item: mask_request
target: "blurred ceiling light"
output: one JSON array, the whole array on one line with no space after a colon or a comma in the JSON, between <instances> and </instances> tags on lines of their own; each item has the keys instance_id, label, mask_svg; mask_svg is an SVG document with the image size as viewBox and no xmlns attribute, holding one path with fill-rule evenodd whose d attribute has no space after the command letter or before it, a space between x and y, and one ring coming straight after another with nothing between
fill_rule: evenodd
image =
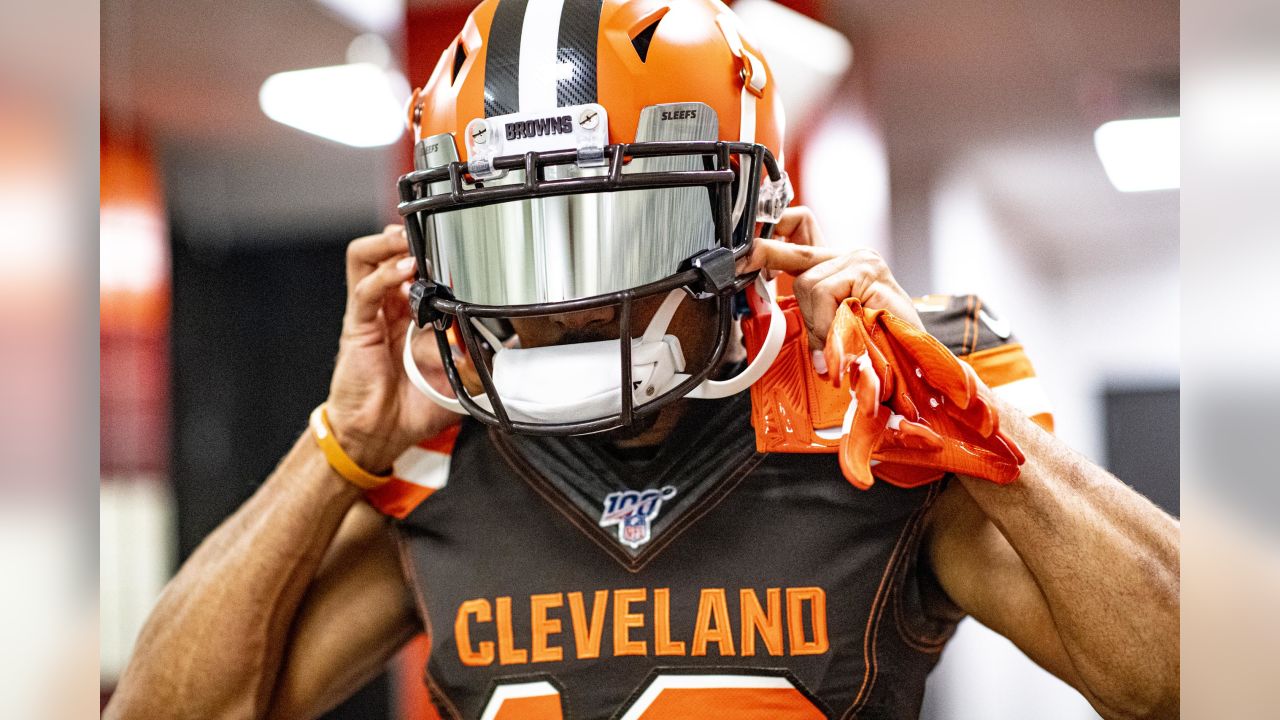
<instances>
[{"instance_id":1,"label":"blurred ceiling light","mask_svg":"<svg viewBox=\"0 0 1280 720\"><path fill-rule=\"evenodd\" d=\"M403 102L408 93L407 83L399 73L386 71L373 63L355 63L345 65L322 67L278 73L267 78L259 91L259 101L264 114L279 123L344 144L356 147L377 147L395 143L404 131Z\"/></svg>"},{"instance_id":2,"label":"blurred ceiling light","mask_svg":"<svg viewBox=\"0 0 1280 720\"><path fill-rule=\"evenodd\" d=\"M358 30L387 33L401 26L405 16L405 0L315 0L318 4L324 7Z\"/></svg>"},{"instance_id":3,"label":"blurred ceiling light","mask_svg":"<svg viewBox=\"0 0 1280 720\"><path fill-rule=\"evenodd\" d=\"M853 61L853 49L851 43L841 32L770 0L740 0L733 4L733 9L747 27L746 39L759 43L777 80L790 127L801 127L812 114L828 104L834 91Z\"/></svg>"},{"instance_id":4,"label":"blurred ceiling light","mask_svg":"<svg viewBox=\"0 0 1280 720\"><path fill-rule=\"evenodd\" d=\"M346 60L347 64L368 63L389 69L393 66L391 49L381 35L371 32L359 35L350 42L346 51Z\"/></svg>"},{"instance_id":5,"label":"blurred ceiling light","mask_svg":"<svg viewBox=\"0 0 1280 720\"><path fill-rule=\"evenodd\" d=\"M1110 121L1100 126L1094 133L1095 147L1108 177L1118 191L1131 192L1180 188L1180 117Z\"/></svg>"}]
</instances>

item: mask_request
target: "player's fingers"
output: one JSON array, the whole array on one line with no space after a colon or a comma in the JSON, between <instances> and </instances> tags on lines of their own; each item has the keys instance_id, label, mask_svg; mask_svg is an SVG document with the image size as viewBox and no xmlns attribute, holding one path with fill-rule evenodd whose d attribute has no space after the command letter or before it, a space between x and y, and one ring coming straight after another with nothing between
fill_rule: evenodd
<instances>
[{"instance_id":1,"label":"player's fingers","mask_svg":"<svg viewBox=\"0 0 1280 720\"><path fill-rule=\"evenodd\" d=\"M796 298L809 331L809 344L814 351L823 347L837 308L846 298L855 297L869 309L885 309L910 321L914 314L908 295L898 286L881 254L868 249L859 249L818 265L797 277L793 286Z\"/></svg>"},{"instance_id":2,"label":"player's fingers","mask_svg":"<svg viewBox=\"0 0 1280 720\"><path fill-rule=\"evenodd\" d=\"M856 286L852 296L857 297L866 308L873 310L882 309L920 329L924 329L910 296L898 283L883 256L874 250L860 249L851 254L851 261L863 270L864 276L861 285Z\"/></svg>"},{"instance_id":3,"label":"player's fingers","mask_svg":"<svg viewBox=\"0 0 1280 720\"><path fill-rule=\"evenodd\" d=\"M353 288L384 261L395 256L408 252L407 241L402 225L388 225L381 233L358 238L348 245L346 255L346 265L347 285L349 289Z\"/></svg>"},{"instance_id":4,"label":"player's fingers","mask_svg":"<svg viewBox=\"0 0 1280 720\"><path fill-rule=\"evenodd\" d=\"M778 223L774 224L772 237L767 240L758 238L750 256L739 263L739 272L763 271L769 278L778 272L799 273L839 253L822 248L822 233L814 215L807 207L797 206L785 210ZM787 249L787 246L810 249Z\"/></svg>"},{"instance_id":5,"label":"player's fingers","mask_svg":"<svg viewBox=\"0 0 1280 720\"><path fill-rule=\"evenodd\" d=\"M379 263L372 272L368 273L354 286L349 295L347 308L348 330L359 331L361 326L376 321L388 293L392 292L402 283L412 277L415 271L414 259L410 256L393 256Z\"/></svg>"},{"instance_id":6,"label":"player's fingers","mask_svg":"<svg viewBox=\"0 0 1280 720\"><path fill-rule=\"evenodd\" d=\"M773 227L773 237L797 245L819 246L823 244L821 230L814 215L810 209L804 206L797 206L785 209L783 215Z\"/></svg>"},{"instance_id":7,"label":"player's fingers","mask_svg":"<svg viewBox=\"0 0 1280 720\"><path fill-rule=\"evenodd\" d=\"M852 256L845 256L836 270L823 275L810 277L808 273L798 278L795 285L796 297L808 331L810 349L816 351L824 347L837 309L844 300L851 297L860 298L867 294L874 281L874 275L868 267L853 261Z\"/></svg>"},{"instance_id":8,"label":"player's fingers","mask_svg":"<svg viewBox=\"0 0 1280 720\"><path fill-rule=\"evenodd\" d=\"M840 255L839 251L826 247L803 245L796 245L786 242L768 239L755 239L751 253L739 265L739 272L745 273L760 270L770 270L789 273L797 275Z\"/></svg>"},{"instance_id":9,"label":"player's fingers","mask_svg":"<svg viewBox=\"0 0 1280 720\"><path fill-rule=\"evenodd\" d=\"M823 261L795 277L792 288L810 336L810 344L816 348L822 345L814 345L815 331L812 321L815 311L815 287L824 280L843 269L848 263L848 255L843 255ZM823 334L819 341L825 338Z\"/></svg>"},{"instance_id":10,"label":"player's fingers","mask_svg":"<svg viewBox=\"0 0 1280 720\"><path fill-rule=\"evenodd\" d=\"M400 320L409 317L411 310L408 300L407 289L409 282L401 282L395 292L388 292L384 294L382 311L389 325L399 327L403 331L403 325Z\"/></svg>"}]
</instances>

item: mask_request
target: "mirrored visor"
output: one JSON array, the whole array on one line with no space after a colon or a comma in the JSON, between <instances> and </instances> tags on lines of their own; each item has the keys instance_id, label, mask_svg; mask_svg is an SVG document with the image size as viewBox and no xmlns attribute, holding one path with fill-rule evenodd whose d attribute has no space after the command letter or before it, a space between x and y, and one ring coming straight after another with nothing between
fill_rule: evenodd
<instances>
[{"instance_id":1,"label":"mirrored visor","mask_svg":"<svg viewBox=\"0 0 1280 720\"><path fill-rule=\"evenodd\" d=\"M482 305L520 305L580 299L641 286L674 275L684 260L718 245L709 190L703 185L532 198L435 213L423 218L426 249L434 280L450 287L456 300Z\"/></svg>"}]
</instances>

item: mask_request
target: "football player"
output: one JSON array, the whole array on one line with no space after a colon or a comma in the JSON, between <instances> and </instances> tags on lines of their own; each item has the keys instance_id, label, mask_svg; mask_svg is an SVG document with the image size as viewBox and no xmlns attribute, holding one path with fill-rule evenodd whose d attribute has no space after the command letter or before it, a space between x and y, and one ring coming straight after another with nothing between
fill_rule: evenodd
<instances>
[{"instance_id":1,"label":"football player","mask_svg":"<svg viewBox=\"0 0 1280 720\"><path fill-rule=\"evenodd\" d=\"M348 305L328 401L260 490L199 547L161 596L106 714L112 717L314 717L359 688L413 635L426 632L431 650L422 674L442 718L906 718L918 716L926 677L959 620L967 613L1002 634L1110 717L1174 717L1179 709L1177 521L1055 439L1029 364L1004 324L975 296L910 299L877 254L826 249L810 212L792 207L782 151L783 117L770 67L729 10L716 0L485 0L476 9L408 108L415 137L415 169L400 181L402 225L350 243L347 256ZM995 394L1000 428L1026 455L1017 481L1004 485L958 474L910 488L882 481L862 490L844 480L834 454L760 452L748 389L770 370L786 338L807 337L808 350L821 350L839 306L848 297L926 331L971 365ZM804 328L788 327L767 279L790 273ZM737 325L746 316L768 332L748 358ZM769 417L786 434L811 421L793 409ZM835 373L816 352L809 361L818 376Z\"/></svg>"}]
</instances>

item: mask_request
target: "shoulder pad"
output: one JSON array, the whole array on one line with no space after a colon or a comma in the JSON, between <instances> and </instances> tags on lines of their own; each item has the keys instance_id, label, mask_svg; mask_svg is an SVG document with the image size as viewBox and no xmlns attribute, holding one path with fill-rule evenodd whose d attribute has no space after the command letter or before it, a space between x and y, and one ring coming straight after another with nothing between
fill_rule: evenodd
<instances>
[{"instance_id":1,"label":"shoulder pad","mask_svg":"<svg viewBox=\"0 0 1280 720\"><path fill-rule=\"evenodd\" d=\"M1009 322L990 308L982 299L975 295L931 295L913 300L927 332L946 345L955 355L962 357L981 351L1016 342Z\"/></svg>"},{"instance_id":2,"label":"shoulder pad","mask_svg":"<svg viewBox=\"0 0 1280 720\"><path fill-rule=\"evenodd\" d=\"M975 295L928 295L913 301L927 331L945 345L954 354L969 363L983 381L1000 397L1021 410L1047 430L1053 430L1051 406L1024 348L1013 334L1009 322L990 308L982 299Z\"/></svg>"}]
</instances>

